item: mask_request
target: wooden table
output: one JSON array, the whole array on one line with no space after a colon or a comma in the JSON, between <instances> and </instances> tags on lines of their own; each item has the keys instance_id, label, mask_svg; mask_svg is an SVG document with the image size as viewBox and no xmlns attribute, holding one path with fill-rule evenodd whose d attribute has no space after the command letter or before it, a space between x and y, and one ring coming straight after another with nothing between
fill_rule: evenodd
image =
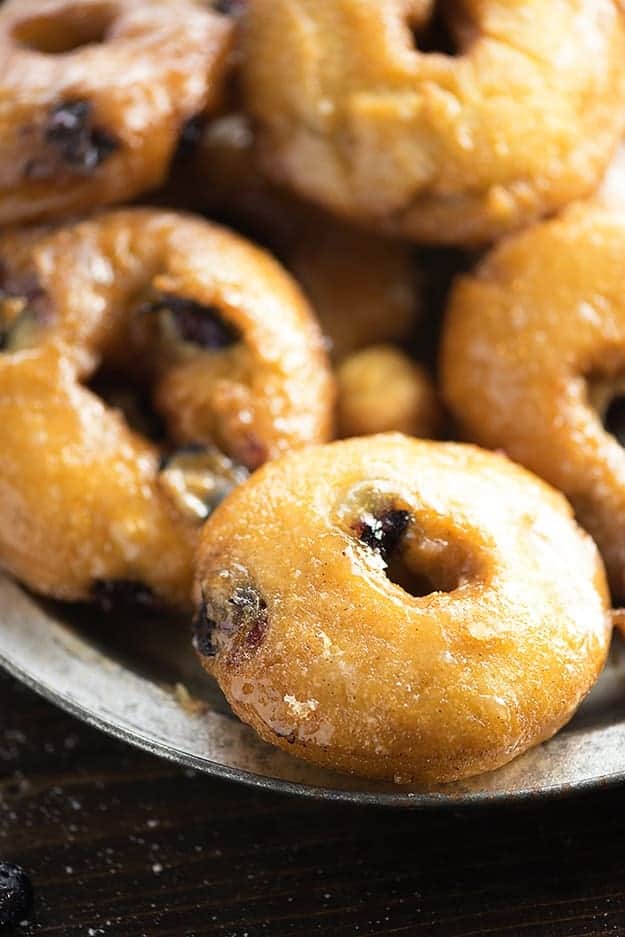
<instances>
[{"instance_id":1,"label":"wooden table","mask_svg":"<svg viewBox=\"0 0 625 937\"><path fill-rule=\"evenodd\" d=\"M15 934L67 937L281 937L285 935L430 935L452 937L505 934L511 937L580 937L584 935L625 935L625 789L614 789L559 802L528 805L521 808L411 813L341 807L285 798L211 780L132 750L77 722L0 675L0 858L21 863L30 873L38 896L30 924L15 928Z\"/></svg>"}]
</instances>

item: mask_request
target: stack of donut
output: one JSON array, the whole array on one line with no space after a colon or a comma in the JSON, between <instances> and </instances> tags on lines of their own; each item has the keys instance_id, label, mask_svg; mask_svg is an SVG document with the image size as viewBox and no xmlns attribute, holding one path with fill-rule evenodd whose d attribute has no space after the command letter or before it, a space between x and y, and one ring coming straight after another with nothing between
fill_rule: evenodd
<instances>
[{"instance_id":1,"label":"stack of donut","mask_svg":"<svg viewBox=\"0 0 625 937\"><path fill-rule=\"evenodd\" d=\"M197 654L238 715L268 742L321 766L414 786L439 784L495 769L554 734L571 718L602 672L625 593L625 303L621 287L625 217L625 9L619 0L10 0L0 6L0 463L0 567L37 594L65 601L96 603L110 615L123 605L140 614L187 614Z\"/></svg>"}]
</instances>

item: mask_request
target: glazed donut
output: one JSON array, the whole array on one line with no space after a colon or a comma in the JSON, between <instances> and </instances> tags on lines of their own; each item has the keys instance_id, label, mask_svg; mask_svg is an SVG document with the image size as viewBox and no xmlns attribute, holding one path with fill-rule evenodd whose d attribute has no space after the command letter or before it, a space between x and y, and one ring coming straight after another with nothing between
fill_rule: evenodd
<instances>
[{"instance_id":1,"label":"glazed donut","mask_svg":"<svg viewBox=\"0 0 625 937\"><path fill-rule=\"evenodd\" d=\"M162 183L186 122L216 104L231 44L232 23L195 0L49 0L7 0L0 8L0 94L4 102L0 124L0 225L40 218L51 218L125 200Z\"/></svg>"},{"instance_id":2,"label":"glazed donut","mask_svg":"<svg viewBox=\"0 0 625 937\"><path fill-rule=\"evenodd\" d=\"M342 437L361 436L393 431L424 438L435 438L441 430L442 414L434 384L423 366L413 361L406 353L391 345L377 345L354 353L345 359L337 369L337 421L338 435Z\"/></svg>"},{"instance_id":3,"label":"glazed donut","mask_svg":"<svg viewBox=\"0 0 625 937\"><path fill-rule=\"evenodd\" d=\"M0 565L38 592L71 600L139 592L169 604L189 604L197 528L225 492L265 459L330 436L334 392L321 336L307 304L291 279L269 256L229 231L190 216L139 209L113 212L65 228L8 233L0 236L2 275L0 347ZM154 440L132 430L118 409L107 407L94 391L120 374L141 388L149 388L162 425Z\"/></svg>"},{"instance_id":4,"label":"glazed donut","mask_svg":"<svg viewBox=\"0 0 625 937\"><path fill-rule=\"evenodd\" d=\"M253 0L244 19L244 75L247 106L260 127L265 170L302 194L345 216L421 242L456 245L489 242L595 189L624 128L625 16L618 0L468 0L447 4L423 0ZM432 24L443 16L452 48L433 36Z\"/></svg>"},{"instance_id":5,"label":"glazed donut","mask_svg":"<svg viewBox=\"0 0 625 937\"><path fill-rule=\"evenodd\" d=\"M605 574L594 542L576 526L566 499L529 473L500 456L468 446L411 440L399 435L385 435L315 447L266 465L222 502L204 527L198 557L194 638L202 663L216 678L235 712L268 742L318 764L363 775L421 784L448 781L495 768L551 735L567 721L598 676L606 656L611 627Z\"/></svg>"},{"instance_id":6,"label":"glazed donut","mask_svg":"<svg viewBox=\"0 0 625 937\"><path fill-rule=\"evenodd\" d=\"M563 491L572 502L581 523L592 534L603 553L615 598L625 598L625 305L622 293L622 254L625 243L624 213L590 205L573 207L560 218L533 228L498 246L472 274L460 280L452 293L443 335L441 369L442 391L465 436L489 447L499 447Z\"/></svg>"},{"instance_id":7,"label":"glazed donut","mask_svg":"<svg viewBox=\"0 0 625 937\"><path fill-rule=\"evenodd\" d=\"M267 180L259 171L252 131L245 117L240 114L229 114L211 123L206 129L190 161L181 167L182 187L174 195L195 205L200 201L204 207L269 245L299 281L312 303L336 361L357 349L379 342L401 341L407 338L421 314L421 278L411 248L406 244L363 231L344 223L301 201Z\"/></svg>"}]
</instances>

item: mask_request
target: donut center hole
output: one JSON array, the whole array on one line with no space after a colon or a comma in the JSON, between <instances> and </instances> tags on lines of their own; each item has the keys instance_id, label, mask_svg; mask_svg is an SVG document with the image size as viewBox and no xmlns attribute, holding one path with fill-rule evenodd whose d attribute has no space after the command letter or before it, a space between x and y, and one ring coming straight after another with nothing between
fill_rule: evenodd
<instances>
[{"instance_id":1,"label":"donut center hole","mask_svg":"<svg viewBox=\"0 0 625 937\"><path fill-rule=\"evenodd\" d=\"M460 54L458 43L449 27L448 21L445 15L444 4L436 2L431 16L424 22L409 21L409 26L415 50L420 53L427 54L440 54L448 56L456 56Z\"/></svg>"},{"instance_id":2,"label":"donut center hole","mask_svg":"<svg viewBox=\"0 0 625 937\"><path fill-rule=\"evenodd\" d=\"M130 429L156 443L163 443L166 437L166 430L164 422L154 407L148 389L122 372L112 368L104 364L86 383L86 387L97 396L110 408L120 412Z\"/></svg>"},{"instance_id":3,"label":"donut center hole","mask_svg":"<svg viewBox=\"0 0 625 937\"><path fill-rule=\"evenodd\" d=\"M69 53L86 46L104 43L108 38L115 16L114 10L109 4L82 9L79 5L71 4L66 8L48 15L42 15L23 20L14 29L14 39L23 47L42 54L57 55Z\"/></svg>"},{"instance_id":4,"label":"donut center hole","mask_svg":"<svg viewBox=\"0 0 625 937\"><path fill-rule=\"evenodd\" d=\"M609 402L603 415L603 424L607 432L614 436L621 446L625 447L625 392L613 397Z\"/></svg>"},{"instance_id":5,"label":"donut center hole","mask_svg":"<svg viewBox=\"0 0 625 937\"><path fill-rule=\"evenodd\" d=\"M378 555L385 565L385 574L391 582L413 597L424 597L437 592L452 592L466 582L470 576L472 564L461 547L446 540L427 537L407 510L399 509L393 507L372 513L364 513L352 526L352 530L361 542Z\"/></svg>"},{"instance_id":6,"label":"donut center hole","mask_svg":"<svg viewBox=\"0 0 625 937\"><path fill-rule=\"evenodd\" d=\"M616 375L612 377L597 377L589 379L588 388L588 395L590 404L597 413L604 428L621 446L625 447L625 378Z\"/></svg>"},{"instance_id":7,"label":"donut center hole","mask_svg":"<svg viewBox=\"0 0 625 937\"><path fill-rule=\"evenodd\" d=\"M451 592L457 587L458 583L449 581L446 577L438 576L435 570L417 570L401 550L389 558L386 573L388 580L398 586L405 592L414 597L425 597L436 592Z\"/></svg>"}]
</instances>

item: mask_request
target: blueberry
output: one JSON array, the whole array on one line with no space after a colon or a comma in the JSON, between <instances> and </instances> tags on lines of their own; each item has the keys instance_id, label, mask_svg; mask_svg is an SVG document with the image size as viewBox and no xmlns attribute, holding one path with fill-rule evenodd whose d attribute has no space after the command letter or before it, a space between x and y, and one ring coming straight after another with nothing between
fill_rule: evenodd
<instances>
[{"instance_id":1,"label":"blueberry","mask_svg":"<svg viewBox=\"0 0 625 937\"><path fill-rule=\"evenodd\" d=\"M210 617L208 606L204 599L193 619L192 625L193 645L199 655L206 657L214 657L216 654L216 649L214 641L215 632L217 628L217 623Z\"/></svg>"},{"instance_id":2,"label":"blueberry","mask_svg":"<svg viewBox=\"0 0 625 937\"><path fill-rule=\"evenodd\" d=\"M192 443L162 457L159 468L161 485L171 498L181 512L196 522L202 522L206 519L233 488L245 481L249 473L244 467L235 463L213 446Z\"/></svg>"},{"instance_id":3,"label":"blueberry","mask_svg":"<svg viewBox=\"0 0 625 937\"><path fill-rule=\"evenodd\" d=\"M93 108L90 101L82 99L70 99L55 105L48 115L43 130L43 141L54 155L52 159L45 157L31 160L24 169L25 177L37 180L53 179L62 169L68 170L75 174L89 176L119 148L119 141L108 132L93 125Z\"/></svg>"},{"instance_id":4,"label":"blueberry","mask_svg":"<svg viewBox=\"0 0 625 937\"><path fill-rule=\"evenodd\" d=\"M231 346L241 340L238 331L229 323L225 321L220 310L216 307L203 305L193 300L171 294L163 294L147 307L143 307L142 311L167 312L171 317L176 333L181 341L195 344L203 348L220 350Z\"/></svg>"},{"instance_id":5,"label":"blueberry","mask_svg":"<svg viewBox=\"0 0 625 937\"><path fill-rule=\"evenodd\" d=\"M268 619L267 604L257 589L248 585L237 587L229 600L232 611L231 617L235 630L244 634L245 645L255 650L263 641L268 627Z\"/></svg>"},{"instance_id":6,"label":"blueberry","mask_svg":"<svg viewBox=\"0 0 625 937\"><path fill-rule=\"evenodd\" d=\"M225 639L226 646L236 640L237 651L257 649L264 641L269 625L268 610L266 602L258 590L250 585L242 585L235 588L223 607L215 610L205 596L193 621L193 645L201 656L215 657L220 648L221 640Z\"/></svg>"},{"instance_id":7,"label":"blueberry","mask_svg":"<svg viewBox=\"0 0 625 937\"><path fill-rule=\"evenodd\" d=\"M397 509L388 509L376 515L369 513L356 522L353 528L359 539L369 547L379 553L386 562L398 545L410 522L410 515L408 511Z\"/></svg>"},{"instance_id":8,"label":"blueberry","mask_svg":"<svg viewBox=\"0 0 625 937\"><path fill-rule=\"evenodd\" d=\"M0 861L0 926L17 924L31 911L33 900L33 889L29 878L20 866Z\"/></svg>"},{"instance_id":9,"label":"blueberry","mask_svg":"<svg viewBox=\"0 0 625 937\"><path fill-rule=\"evenodd\" d=\"M41 329L48 325L53 317L49 298L33 275L28 275L19 279L8 277L0 261L0 351L18 351L37 343Z\"/></svg>"}]
</instances>

